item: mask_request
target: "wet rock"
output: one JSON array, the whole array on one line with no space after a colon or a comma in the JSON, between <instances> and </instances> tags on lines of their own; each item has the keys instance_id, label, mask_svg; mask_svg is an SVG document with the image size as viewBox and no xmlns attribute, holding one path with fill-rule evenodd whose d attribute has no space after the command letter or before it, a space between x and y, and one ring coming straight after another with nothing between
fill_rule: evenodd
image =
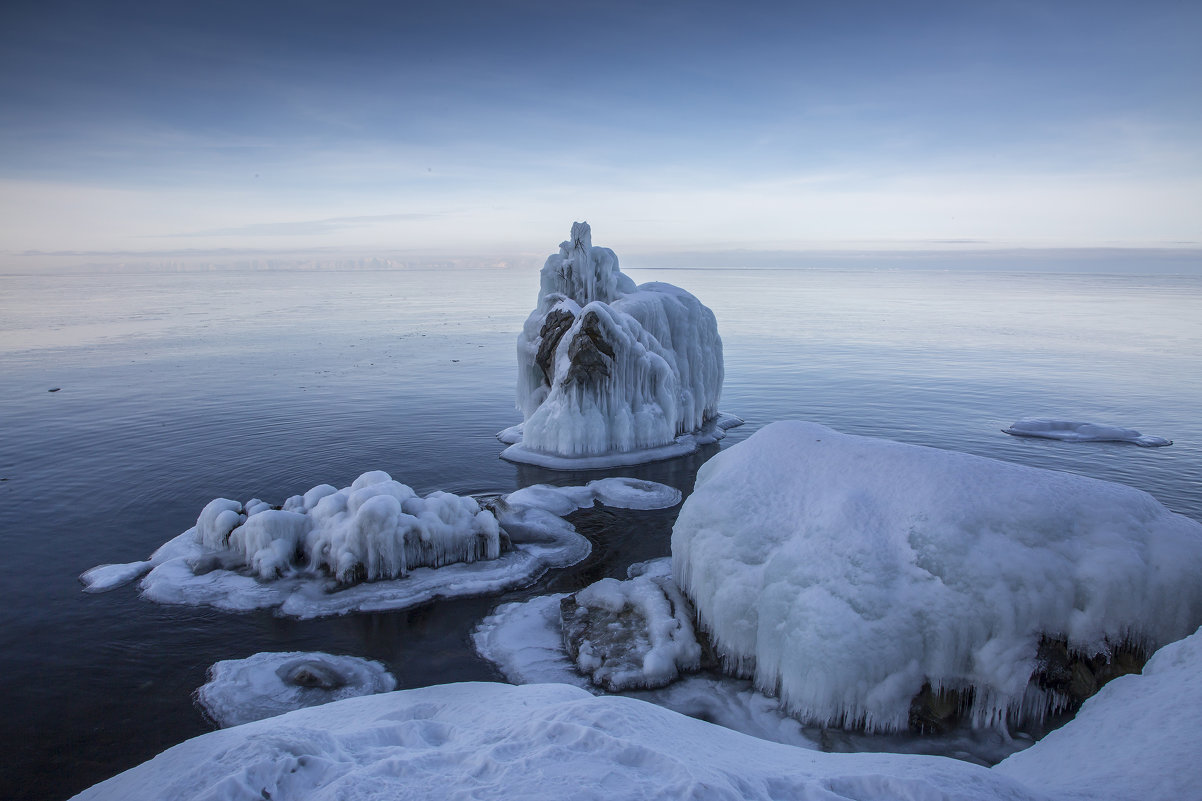
<instances>
[{"instance_id":1,"label":"wet rock","mask_svg":"<svg viewBox=\"0 0 1202 801\"><path fill-rule=\"evenodd\" d=\"M574 315L569 311L562 309L554 309L545 316L540 332L540 341L535 360L543 374L546 383L549 387L553 381L554 365L554 354L563 336L571 327L575 321Z\"/></svg>"},{"instance_id":2,"label":"wet rock","mask_svg":"<svg viewBox=\"0 0 1202 801\"><path fill-rule=\"evenodd\" d=\"M277 676L286 684L304 688L317 688L325 690L332 690L345 686L347 682L346 677L340 674L329 665L316 660L297 660L280 666L276 671Z\"/></svg>"},{"instance_id":3,"label":"wet rock","mask_svg":"<svg viewBox=\"0 0 1202 801\"><path fill-rule=\"evenodd\" d=\"M611 369L614 359L614 349L605 339L596 313L588 312L584 316L579 330L570 344L568 354L571 362L566 379L567 383L577 382L585 384L598 382L611 375Z\"/></svg>"}]
</instances>

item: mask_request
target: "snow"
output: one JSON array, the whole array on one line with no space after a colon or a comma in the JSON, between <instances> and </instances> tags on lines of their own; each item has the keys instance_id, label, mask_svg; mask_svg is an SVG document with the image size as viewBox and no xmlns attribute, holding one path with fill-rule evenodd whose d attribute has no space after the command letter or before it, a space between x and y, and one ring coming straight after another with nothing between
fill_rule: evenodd
<instances>
[{"instance_id":1,"label":"snow","mask_svg":"<svg viewBox=\"0 0 1202 801\"><path fill-rule=\"evenodd\" d=\"M1171 445L1172 441L1164 438L1146 435L1135 430L1100 424L1060 420L1045 418L1023 418L1002 431L1011 435L1028 437L1045 438L1076 442L1085 441L1128 442L1144 447L1161 447Z\"/></svg>"},{"instance_id":2,"label":"snow","mask_svg":"<svg viewBox=\"0 0 1202 801\"><path fill-rule=\"evenodd\" d=\"M1014 755L994 767L997 772L1042 788L1064 801L1126 801L1130 799L1184 799L1202 796L1202 721L1202 630L1187 638L1161 648L1147 663L1141 675L1122 676L1110 682L1083 705L1074 719L1027 750Z\"/></svg>"},{"instance_id":3,"label":"snow","mask_svg":"<svg viewBox=\"0 0 1202 801\"><path fill-rule=\"evenodd\" d=\"M569 685L449 684L345 700L201 735L76 796L79 801L282 798L324 800L498 798L597 801L690 797L710 801L810 798L903 801L907 799L944 799L1030 801L1051 798L1006 776L978 766L937 757L877 754L826 754L760 740L635 700L613 696L597 697Z\"/></svg>"},{"instance_id":4,"label":"snow","mask_svg":"<svg viewBox=\"0 0 1202 801\"><path fill-rule=\"evenodd\" d=\"M683 504L672 538L674 578L696 606L699 626L708 632L728 671L748 677L804 721L893 732L907 727L910 700L928 681L934 689L974 689L970 718L975 726L1001 726L1040 716L1065 701L1029 683L1041 634L1064 637L1072 650L1093 655L1123 641L1151 650L1191 633L1202 620L1202 524L1169 511L1146 493L1121 485L963 454L843 434L815 423L774 422L702 465L693 495Z\"/></svg>"},{"instance_id":5,"label":"snow","mask_svg":"<svg viewBox=\"0 0 1202 801\"><path fill-rule=\"evenodd\" d=\"M573 223L570 239L548 258L540 274L540 296L518 339L518 404L524 422L497 435L511 446L501 455L506 459L557 469L611 467L679 456L722 438L738 418L721 416L717 408L724 376L721 340L713 313L685 290L662 282L637 286L620 270L613 250L592 246L589 224Z\"/></svg>"},{"instance_id":6,"label":"snow","mask_svg":"<svg viewBox=\"0 0 1202 801\"><path fill-rule=\"evenodd\" d=\"M586 558L592 546L560 516L597 500L608 505L644 509L675 505L681 497L675 489L652 482L617 477L593 482L585 487L553 488L542 486L499 497L487 510L471 497L435 491L423 498L382 471L371 471L341 490L323 484L285 501L278 509L256 498L244 503L217 498L202 509L195 526L159 548L149 560L122 565L101 565L80 576L87 592L107 591L140 577L143 597L162 603L204 605L234 612L273 607L279 614L301 618L409 607L437 598L493 593L529 584L548 569L567 566Z\"/></svg>"},{"instance_id":7,"label":"snow","mask_svg":"<svg viewBox=\"0 0 1202 801\"><path fill-rule=\"evenodd\" d=\"M221 727L230 727L299 709L359 696L393 691L397 682L382 664L367 659L316 652L268 652L255 654L244 659L219 661L209 668L207 682L196 691L195 699L210 718Z\"/></svg>"},{"instance_id":8,"label":"snow","mask_svg":"<svg viewBox=\"0 0 1202 801\"><path fill-rule=\"evenodd\" d=\"M669 560L663 559L648 567L643 573L625 581L606 577L586 587L564 601L561 607L562 627L577 668L595 684L611 691L640 687L653 688L669 684L685 672L696 671L700 666L701 648L694 634L691 608L671 579Z\"/></svg>"}]
</instances>

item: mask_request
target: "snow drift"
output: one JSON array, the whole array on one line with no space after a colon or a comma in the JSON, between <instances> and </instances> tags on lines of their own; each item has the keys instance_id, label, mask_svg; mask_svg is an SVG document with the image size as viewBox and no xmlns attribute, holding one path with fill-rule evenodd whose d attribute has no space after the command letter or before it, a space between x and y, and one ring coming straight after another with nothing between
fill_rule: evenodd
<instances>
[{"instance_id":1,"label":"snow drift","mask_svg":"<svg viewBox=\"0 0 1202 801\"><path fill-rule=\"evenodd\" d=\"M722 345L713 313L688 292L666 283L649 283L638 287L620 270L613 250L592 245L588 223L573 223L570 240L561 243L559 254L550 255L541 271L539 299L518 340L518 404L524 422L497 435L510 445L503 458L555 468L588 468L630 464L685 454L724 436L725 430L741 421L720 414L717 407L723 382Z\"/></svg>"},{"instance_id":2,"label":"snow drift","mask_svg":"<svg viewBox=\"0 0 1202 801\"><path fill-rule=\"evenodd\" d=\"M1054 439L1065 441L1129 442L1144 447L1162 447L1172 445L1172 441L1165 438L1141 434L1136 430L1101 424L1043 418L1023 418L1013 424L1002 432L1017 436Z\"/></svg>"},{"instance_id":3,"label":"snow drift","mask_svg":"<svg viewBox=\"0 0 1202 801\"><path fill-rule=\"evenodd\" d=\"M934 798L969 801L1046 801L1048 796L983 767L939 757L880 754L826 754L760 740L642 702L620 697L597 697L567 685L511 685L480 683L443 685L346 700L201 735L76 796L78 801L228 799L449 799L483 798L540 800L631 801L638 799L704 799L708 801L758 801L807 798L904 801Z\"/></svg>"},{"instance_id":4,"label":"snow drift","mask_svg":"<svg viewBox=\"0 0 1202 801\"><path fill-rule=\"evenodd\" d=\"M819 424L776 422L707 462L699 471L695 491L683 506L672 536L674 578L696 606L699 621L731 672L751 677L803 720L892 732L907 727L911 699L924 688L965 691L973 725L1000 725L1042 715L1066 700L1031 682L1041 636L1064 638L1072 651L1093 655L1125 642L1149 651L1191 633L1202 620L1202 524L1169 511L1146 493L1122 485L947 451L837 433Z\"/></svg>"},{"instance_id":5,"label":"snow drift","mask_svg":"<svg viewBox=\"0 0 1202 801\"><path fill-rule=\"evenodd\" d=\"M406 608L435 598L484 594L526 585L550 568L574 564L587 556L592 546L561 516L597 502L646 510L679 503L680 492L657 483L626 478L607 478L579 487L534 486L496 499L484 509L475 498L436 491L423 497L382 471L371 471L341 490L323 483L274 507L257 498L243 503L219 497L205 506L193 527L160 547L147 561L94 567L79 577L89 592L107 591L143 576L141 587L145 597L163 603L206 605L233 611L273 607L281 614L304 618L351 612Z\"/></svg>"},{"instance_id":6,"label":"snow drift","mask_svg":"<svg viewBox=\"0 0 1202 801\"><path fill-rule=\"evenodd\" d=\"M195 693L196 701L213 721L222 727L230 727L299 709L359 696L391 691L396 688L396 680L381 663L361 658L314 652L263 652L243 659L219 661L209 668L207 680Z\"/></svg>"}]
</instances>

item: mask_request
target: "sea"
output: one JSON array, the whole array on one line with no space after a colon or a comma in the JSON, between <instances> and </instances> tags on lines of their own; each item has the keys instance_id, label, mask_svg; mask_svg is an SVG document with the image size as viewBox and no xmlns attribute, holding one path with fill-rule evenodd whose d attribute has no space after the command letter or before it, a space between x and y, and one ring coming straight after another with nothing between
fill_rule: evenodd
<instances>
[{"instance_id":1,"label":"sea","mask_svg":"<svg viewBox=\"0 0 1202 801\"><path fill-rule=\"evenodd\" d=\"M135 586L87 595L77 577L91 566L140 560L188 527L211 498L282 500L321 483L346 486L366 470L384 470L419 492L502 493L535 483L574 484L611 474L653 479L690 493L699 465L775 419L808 419L837 429L1123 482L1147 491L1173 510L1202 521L1202 277L916 269L627 269L636 282L665 281L686 288L714 310L724 344L726 377L721 409L746 420L723 441L691 456L637 467L572 474L506 463L494 434L521 419L515 408L516 336L538 297L538 269L285 271L0 275L0 705L0 798L62 799L214 727L191 699L212 663L265 651L325 651L380 660L404 688L502 677L471 649L471 628L498 603L573 590L646 559L667 555L675 509L645 512L596 507L572 518L595 547L587 561L500 596L434 602L411 610L298 621L272 615L159 605L140 599ZM1014 438L1001 430L1029 415L1111 424L1174 440L1165 448Z\"/></svg>"}]
</instances>

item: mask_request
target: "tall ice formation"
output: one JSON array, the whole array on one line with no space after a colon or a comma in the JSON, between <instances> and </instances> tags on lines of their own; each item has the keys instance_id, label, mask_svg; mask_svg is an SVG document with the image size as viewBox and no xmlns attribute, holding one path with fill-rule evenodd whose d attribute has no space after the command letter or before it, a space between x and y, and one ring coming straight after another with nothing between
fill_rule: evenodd
<instances>
[{"instance_id":1,"label":"tall ice formation","mask_svg":"<svg viewBox=\"0 0 1202 801\"><path fill-rule=\"evenodd\" d=\"M552 467L599 467L642 462L688 453L723 436L725 429L741 422L717 412L723 379L722 345L713 313L690 293L669 284L650 283L637 286L619 270L617 257L610 248L593 247L588 223L573 223L570 237L544 264L537 308L529 315L518 341L517 401L525 422L498 435L512 446L503 453L506 459Z\"/></svg>"}]
</instances>

